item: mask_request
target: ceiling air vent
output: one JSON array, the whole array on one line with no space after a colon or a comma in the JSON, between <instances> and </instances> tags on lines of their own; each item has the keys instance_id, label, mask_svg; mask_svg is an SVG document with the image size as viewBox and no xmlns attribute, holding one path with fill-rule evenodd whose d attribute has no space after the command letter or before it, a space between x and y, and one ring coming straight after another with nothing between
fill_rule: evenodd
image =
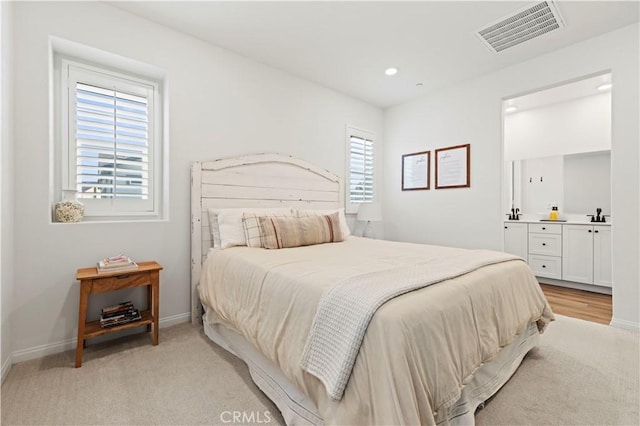
<instances>
[{"instance_id":1,"label":"ceiling air vent","mask_svg":"<svg viewBox=\"0 0 640 426\"><path fill-rule=\"evenodd\" d=\"M564 27L563 21L555 5L552 1L546 0L527 7L482 28L476 33L483 43L492 51L497 53L524 42Z\"/></svg>"}]
</instances>

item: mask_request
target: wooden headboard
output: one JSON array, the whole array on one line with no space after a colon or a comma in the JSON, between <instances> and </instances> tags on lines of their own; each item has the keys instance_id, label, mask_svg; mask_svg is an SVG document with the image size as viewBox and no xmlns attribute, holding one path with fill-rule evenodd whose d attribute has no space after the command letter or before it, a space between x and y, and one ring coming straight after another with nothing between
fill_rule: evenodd
<instances>
[{"instance_id":1,"label":"wooden headboard","mask_svg":"<svg viewBox=\"0 0 640 426\"><path fill-rule=\"evenodd\" d=\"M200 322L202 314L197 288L200 278L201 268L212 242L207 210L211 208L262 207L273 207L316 208L320 209L344 207L344 187L340 177L328 171L293 157L277 154L258 154L201 162L193 162L192 167L191 190L191 282L192 322Z\"/></svg>"}]
</instances>

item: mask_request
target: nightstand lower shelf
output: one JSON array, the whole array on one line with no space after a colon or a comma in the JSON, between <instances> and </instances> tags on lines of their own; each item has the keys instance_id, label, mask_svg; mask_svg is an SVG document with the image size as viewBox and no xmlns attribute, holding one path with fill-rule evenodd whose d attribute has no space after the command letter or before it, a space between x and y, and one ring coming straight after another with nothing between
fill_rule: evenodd
<instances>
[{"instance_id":1,"label":"nightstand lower shelf","mask_svg":"<svg viewBox=\"0 0 640 426\"><path fill-rule=\"evenodd\" d=\"M84 336L85 339L99 336L113 332L137 327L145 325L149 325L154 323L154 317L148 309L140 312L142 318L139 320L120 325L103 328L101 325L99 320L86 323L85 327Z\"/></svg>"}]
</instances>

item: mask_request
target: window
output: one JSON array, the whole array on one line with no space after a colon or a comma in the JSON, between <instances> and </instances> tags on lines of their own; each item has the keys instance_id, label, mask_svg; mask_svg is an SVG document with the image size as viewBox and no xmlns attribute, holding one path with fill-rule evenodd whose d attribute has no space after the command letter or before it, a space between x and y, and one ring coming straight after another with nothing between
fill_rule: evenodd
<instances>
[{"instance_id":1,"label":"window","mask_svg":"<svg viewBox=\"0 0 640 426\"><path fill-rule=\"evenodd\" d=\"M93 219L128 216L155 216L159 214L161 154L162 149L159 83L66 59L60 57L60 82L61 160L60 181L61 189L73 189L77 191L77 197L85 206L85 216Z\"/></svg>"},{"instance_id":2,"label":"window","mask_svg":"<svg viewBox=\"0 0 640 426\"><path fill-rule=\"evenodd\" d=\"M347 211L352 213L357 211L358 205L362 203L370 203L374 201L374 188L375 184L374 173L374 142L372 133L349 127L347 131L348 160L347 181Z\"/></svg>"}]
</instances>

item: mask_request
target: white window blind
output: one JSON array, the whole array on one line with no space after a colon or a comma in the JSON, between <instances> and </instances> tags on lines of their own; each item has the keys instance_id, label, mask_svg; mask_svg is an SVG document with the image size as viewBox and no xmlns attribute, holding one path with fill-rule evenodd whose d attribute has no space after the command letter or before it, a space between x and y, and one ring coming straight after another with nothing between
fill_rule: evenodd
<instances>
[{"instance_id":1,"label":"white window blind","mask_svg":"<svg viewBox=\"0 0 640 426\"><path fill-rule=\"evenodd\" d=\"M349 203L364 203L373 202L374 196L374 142L372 138L351 134L349 136L349 170L348 183Z\"/></svg>"},{"instance_id":2,"label":"white window blind","mask_svg":"<svg viewBox=\"0 0 640 426\"><path fill-rule=\"evenodd\" d=\"M147 200L149 196L149 141L148 134L149 114L147 97L132 95L111 89L77 82L75 87L76 109L75 137L76 147L76 181L78 198L117 198L121 197Z\"/></svg>"},{"instance_id":3,"label":"white window blind","mask_svg":"<svg viewBox=\"0 0 640 426\"><path fill-rule=\"evenodd\" d=\"M62 148L64 153L62 161L62 189L75 189L79 200L85 205L85 216L103 217L153 215L158 213L158 194L160 139L156 137L161 116L155 100L158 96L158 84L153 82L103 69L62 59L61 63L62 123Z\"/></svg>"}]
</instances>

